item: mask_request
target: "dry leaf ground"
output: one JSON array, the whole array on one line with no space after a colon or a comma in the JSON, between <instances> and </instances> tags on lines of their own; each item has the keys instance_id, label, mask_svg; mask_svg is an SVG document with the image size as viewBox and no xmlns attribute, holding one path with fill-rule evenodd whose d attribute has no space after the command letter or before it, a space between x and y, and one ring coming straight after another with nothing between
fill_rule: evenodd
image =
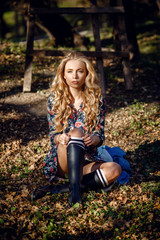
<instances>
[{"instance_id":1,"label":"dry leaf ground","mask_svg":"<svg viewBox=\"0 0 160 240\"><path fill-rule=\"evenodd\" d=\"M32 239L106 239L160 239L160 233L159 229L160 223L160 185L159 181L160 171L159 165L160 153L160 93L159 89L160 85L159 70L157 63L151 56L147 55L137 64L132 64L132 70L134 78L134 91L127 92L124 88L121 65L115 61L105 61L105 70L107 86L107 111L105 132L106 138L105 142L109 147L118 146L127 152L127 158L131 165L132 173L129 184L122 186L117 185L108 193L103 192L99 193L91 192L83 194L84 206L77 209L69 208L67 201L67 194L59 194L45 197L35 202L31 202L30 195L33 189L38 186L47 184L42 172L42 166L45 155L49 149L48 126L46 118L46 107L47 99L50 93L49 85L56 68L58 60L53 58L46 58L34 59L32 93L22 93L25 54L21 46L8 43L2 46L0 72L0 127L1 131L0 140L0 178L1 182L0 191L0 238L4 240L21 239L25 240Z\"/></svg>"}]
</instances>

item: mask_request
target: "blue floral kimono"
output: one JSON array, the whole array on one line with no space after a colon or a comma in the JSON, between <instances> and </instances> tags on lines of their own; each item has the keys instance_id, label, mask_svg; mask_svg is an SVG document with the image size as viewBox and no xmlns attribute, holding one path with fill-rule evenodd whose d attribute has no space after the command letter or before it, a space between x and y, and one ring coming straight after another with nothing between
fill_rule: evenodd
<instances>
[{"instance_id":1,"label":"blue floral kimono","mask_svg":"<svg viewBox=\"0 0 160 240\"><path fill-rule=\"evenodd\" d=\"M130 170L129 163L122 157L126 155L125 154L122 149L118 152L116 148L115 155L113 150L111 155L108 150L110 149L110 148L106 146L102 146L102 144L104 140L104 129L106 110L106 104L104 99L102 99L102 103L104 103L100 105L100 113L97 120L98 124L98 130L93 130L92 134L98 136L100 140L99 144L96 147L90 146L86 148L85 160L92 161L104 162L109 161L115 161L119 163L121 166L119 159L124 159L128 164L129 169L127 174L126 169L122 168L122 176L119 177L120 183L128 182L130 173L129 172ZM54 97L55 96L51 95L48 100L48 116L47 114L49 125L49 131L50 143L51 147L44 161L43 168L44 173L49 182L56 180L57 166L57 149L58 145L56 145L54 141L54 137L58 134L63 133L61 132L56 132L55 134L55 124L54 120L55 116L55 112L53 108ZM68 126L65 130L65 133L67 133L71 130L75 128L79 128L80 129L85 133L87 133L87 130L84 125L85 115L84 111L83 110L83 103L82 103L77 111L73 106L71 103L70 105L72 112L69 118L68 122ZM123 171L125 171L124 175Z\"/></svg>"}]
</instances>

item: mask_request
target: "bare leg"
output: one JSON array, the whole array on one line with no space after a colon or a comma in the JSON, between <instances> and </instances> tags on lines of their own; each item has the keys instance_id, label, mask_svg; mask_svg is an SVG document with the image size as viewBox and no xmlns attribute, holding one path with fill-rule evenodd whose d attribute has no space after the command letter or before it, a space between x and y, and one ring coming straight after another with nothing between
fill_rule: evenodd
<instances>
[{"instance_id":1,"label":"bare leg","mask_svg":"<svg viewBox=\"0 0 160 240\"><path fill-rule=\"evenodd\" d=\"M100 163L93 162L88 164L83 167L83 175L85 175L94 171L98 169L102 169L109 184L116 180L120 175L122 170L121 169L120 165L114 162ZM65 178L65 174L68 174L67 159L67 145L65 145L59 144L58 149L58 171L57 176ZM69 135L72 137L82 137L84 134L82 130L78 129L74 129L69 132Z\"/></svg>"},{"instance_id":2,"label":"bare leg","mask_svg":"<svg viewBox=\"0 0 160 240\"><path fill-rule=\"evenodd\" d=\"M103 163L91 162L93 163L87 163L87 164L83 166L83 175L82 184L85 187L93 187L93 189L96 189L96 187L101 187L99 188L105 187L102 181L97 181L95 178L96 174L100 174L99 172L103 173L104 178L102 179L106 178L108 184L107 185L112 183L113 182L118 178L121 173L121 167L117 164L113 162ZM57 164L58 162L58 169L57 176L65 178L65 176L68 172L67 155L67 145L59 144L57 153L58 155ZM47 188L45 187L41 189L37 193L37 189L36 188L32 195L32 199L35 200L42 197L46 195L46 193L50 191L52 193L51 194L59 192L66 192L71 191L69 187L69 185L64 186L58 185L54 188L51 187L51 185ZM70 134L73 137L81 137L84 135L82 131L78 129L77 129L70 131L69 135ZM88 186L86 185L87 181L88 182Z\"/></svg>"},{"instance_id":3,"label":"bare leg","mask_svg":"<svg viewBox=\"0 0 160 240\"><path fill-rule=\"evenodd\" d=\"M59 143L58 148L57 155L58 153L57 163L57 168L58 166L57 176L60 177L65 178L65 175L68 174L67 159L67 145L60 144Z\"/></svg>"},{"instance_id":4,"label":"bare leg","mask_svg":"<svg viewBox=\"0 0 160 240\"><path fill-rule=\"evenodd\" d=\"M85 175L94 171L98 169L102 169L104 174L105 174L106 179L107 179L109 184L115 181L120 175L122 170L121 169L120 165L114 162L99 163L93 162L88 164L83 167L83 175Z\"/></svg>"}]
</instances>

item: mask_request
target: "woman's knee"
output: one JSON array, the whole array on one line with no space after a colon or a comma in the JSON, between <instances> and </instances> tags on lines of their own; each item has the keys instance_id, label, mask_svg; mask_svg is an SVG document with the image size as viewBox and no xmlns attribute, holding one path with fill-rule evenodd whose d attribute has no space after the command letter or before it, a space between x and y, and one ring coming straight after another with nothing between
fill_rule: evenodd
<instances>
[{"instance_id":1,"label":"woman's knee","mask_svg":"<svg viewBox=\"0 0 160 240\"><path fill-rule=\"evenodd\" d=\"M80 138L84 136L84 134L82 130L77 128L76 128L72 130L67 134L70 135L72 137L79 137Z\"/></svg>"},{"instance_id":2,"label":"woman's knee","mask_svg":"<svg viewBox=\"0 0 160 240\"><path fill-rule=\"evenodd\" d=\"M103 169L106 176L107 177L109 175L114 178L115 178L115 179L119 177L122 171L121 167L118 163L112 162L107 162L109 163L105 163L102 165L102 169Z\"/></svg>"},{"instance_id":3,"label":"woman's knee","mask_svg":"<svg viewBox=\"0 0 160 240\"><path fill-rule=\"evenodd\" d=\"M115 164L114 169L115 167L114 172L117 177L117 179L120 175L122 171L121 166L117 163L113 163Z\"/></svg>"}]
</instances>

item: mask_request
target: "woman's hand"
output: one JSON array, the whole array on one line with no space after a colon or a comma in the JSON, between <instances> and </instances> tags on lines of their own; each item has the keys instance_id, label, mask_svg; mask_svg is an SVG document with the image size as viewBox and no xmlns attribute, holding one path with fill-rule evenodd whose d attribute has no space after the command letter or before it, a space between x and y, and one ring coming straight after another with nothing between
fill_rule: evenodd
<instances>
[{"instance_id":1,"label":"woman's hand","mask_svg":"<svg viewBox=\"0 0 160 240\"><path fill-rule=\"evenodd\" d=\"M69 136L65 133L61 134L60 134L56 136L57 138L56 139L56 143L59 144L67 145L69 141L70 137L71 136Z\"/></svg>"},{"instance_id":2,"label":"woman's hand","mask_svg":"<svg viewBox=\"0 0 160 240\"><path fill-rule=\"evenodd\" d=\"M83 137L82 137L84 141L84 144L87 146L91 146L92 145L96 146L100 141L99 137L97 135L93 135L87 134Z\"/></svg>"}]
</instances>

